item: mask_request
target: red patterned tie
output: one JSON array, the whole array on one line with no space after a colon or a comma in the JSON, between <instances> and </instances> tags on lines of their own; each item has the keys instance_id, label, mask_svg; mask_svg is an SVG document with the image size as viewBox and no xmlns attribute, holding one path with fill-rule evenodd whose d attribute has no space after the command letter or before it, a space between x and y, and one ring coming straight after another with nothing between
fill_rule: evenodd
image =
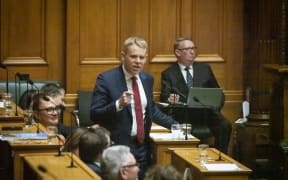
<instances>
[{"instance_id":1,"label":"red patterned tie","mask_svg":"<svg viewBox=\"0 0 288 180\"><path fill-rule=\"evenodd\" d=\"M140 95L138 86L137 81L137 77L132 77L132 87L134 95L135 107L136 118L137 124L137 138L138 142L142 143L144 140L144 123L143 118L142 107Z\"/></svg>"}]
</instances>

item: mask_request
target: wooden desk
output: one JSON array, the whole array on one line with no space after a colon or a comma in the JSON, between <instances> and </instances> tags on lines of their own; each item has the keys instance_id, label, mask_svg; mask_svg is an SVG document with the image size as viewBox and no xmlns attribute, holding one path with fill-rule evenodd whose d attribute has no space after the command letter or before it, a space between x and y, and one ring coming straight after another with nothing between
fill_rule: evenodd
<instances>
[{"instance_id":1,"label":"wooden desk","mask_svg":"<svg viewBox=\"0 0 288 180\"><path fill-rule=\"evenodd\" d=\"M171 149L172 153L172 165L177 168L180 172L184 172L185 168L190 168L192 173L192 178L196 180L210 180L214 179L221 180L248 180L250 175L252 171L248 168L238 162L230 157L222 153L222 158L220 158L224 161L216 161L219 157L219 151L213 148L209 148L208 153L208 163L232 163L237 165L240 169L236 170L222 171L209 171L204 167L201 166L199 162L198 155L199 155L198 148L188 148L184 149Z\"/></svg>"},{"instance_id":2,"label":"wooden desk","mask_svg":"<svg viewBox=\"0 0 288 180\"><path fill-rule=\"evenodd\" d=\"M58 150L59 146L58 144L48 144L47 140L33 140L29 139L25 140L21 139L22 140L16 139L10 139L12 140L8 140L9 145L11 149L11 154L13 158L13 169L14 179L17 180L21 180L23 172L22 161L20 154L34 153L45 152L55 152L55 154ZM8 133L14 132L12 133L31 132L36 132L37 130L37 124L34 124L34 125L28 128L23 128L22 130L16 131L1 131L1 133L10 134ZM10 126L24 126L24 123L9 123ZM43 126L39 125L40 132L44 132L45 128ZM0 126L7 125L7 123L0 123ZM2 143L1 140L0 143Z\"/></svg>"},{"instance_id":3,"label":"wooden desk","mask_svg":"<svg viewBox=\"0 0 288 180\"><path fill-rule=\"evenodd\" d=\"M39 164L46 168L47 172L49 172L55 176L54 180L55 179L68 180L87 180L91 179L96 180L101 179L99 176L77 157L78 156L73 155L74 164L77 168L71 168L69 167L71 162L71 154L69 153L62 153L63 156L55 156L55 153L36 153L32 154L22 154L21 156L23 159L25 170L28 168L32 169L33 172L36 173L37 178L34 179L50 180L53 179L49 173L45 173L41 172L38 168ZM33 178L31 179L32 174L26 174L24 173L31 172L29 169L28 170L24 172L23 177L28 180L33 180Z\"/></svg>"},{"instance_id":4,"label":"wooden desk","mask_svg":"<svg viewBox=\"0 0 288 180\"><path fill-rule=\"evenodd\" d=\"M17 107L17 115L19 116L9 116L5 115L5 108L1 107L0 108L0 121L2 117L7 117L9 118L13 117L11 118L16 117L22 117L23 119L24 114L22 109L18 106ZM12 103L12 114L15 115L16 113L16 105L13 101ZM4 103L1 101L1 98L0 98L0 102Z\"/></svg>"},{"instance_id":5,"label":"wooden desk","mask_svg":"<svg viewBox=\"0 0 288 180\"><path fill-rule=\"evenodd\" d=\"M10 116L0 115L0 123L23 123L24 121L24 117L22 116Z\"/></svg>"},{"instance_id":6,"label":"wooden desk","mask_svg":"<svg viewBox=\"0 0 288 180\"><path fill-rule=\"evenodd\" d=\"M187 140L174 140L170 138L160 138L170 134L171 133L150 133L150 138L152 139L151 144L153 152L153 158L154 163L159 164L171 164L171 151L169 151L169 148L190 148L195 147L199 144L200 140L194 137Z\"/></svg>"},{"instance_id":7,"label":"wooden desk","mask_svg":"<svg viewBox=\"0 0 288 180\"><path fill-rule=\"evenodd\" d=\"M153 122L151 127L151 131L149 132L154 133L169 133L170 131L170 130Z\"/></svg>"}]
</instances>

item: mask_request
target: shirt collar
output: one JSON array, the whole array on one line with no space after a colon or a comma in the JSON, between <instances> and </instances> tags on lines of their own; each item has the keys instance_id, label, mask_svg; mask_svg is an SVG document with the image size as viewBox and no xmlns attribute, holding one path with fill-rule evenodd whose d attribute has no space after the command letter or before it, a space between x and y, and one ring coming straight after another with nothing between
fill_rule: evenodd
<instances>
[{"instance_id":1,"label":"shirt collar","mask_svg":"<svg viewBox=\"0 0 288 180\"><path fill-rule=\"evenodd\" d=\"M178 62L179 68L180 66L181 71L184 71L186 67L186 66ZM189 68L192 69L192 65L190 65Z\"/></svg>"},{"instance_id":2,"label":"shirt collar","mask_svg":"<svg viewBox=\"0 0 288 180\"><path fill-rule=\"evenodd\" d=\"M125 65L122 65L122 69L124 73L125 79L126 81L131 79L133 76L129 73L127 72L124 66ZM135 76L138 80L140 78L139 75L139 74L135 75Z\"/></svg>"}]
</instances>

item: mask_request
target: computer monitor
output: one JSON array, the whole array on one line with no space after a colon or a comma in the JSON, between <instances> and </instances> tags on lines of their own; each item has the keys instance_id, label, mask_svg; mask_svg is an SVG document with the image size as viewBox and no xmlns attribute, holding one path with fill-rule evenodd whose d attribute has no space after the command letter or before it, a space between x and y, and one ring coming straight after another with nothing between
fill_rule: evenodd
<instances>
[{"instance_id":1,"label":"computer monitor","mask_svg":"<svg viewBox=\"0 0 288 180\"><path fill-rule=\"evenodd\" d=\"M219 109L222 103L223 94L222 92L222 88L204 88L191 87L189 90L187 101L187 105L190 107L201 108L206 108Z\"/></svg>"}]
</instances>

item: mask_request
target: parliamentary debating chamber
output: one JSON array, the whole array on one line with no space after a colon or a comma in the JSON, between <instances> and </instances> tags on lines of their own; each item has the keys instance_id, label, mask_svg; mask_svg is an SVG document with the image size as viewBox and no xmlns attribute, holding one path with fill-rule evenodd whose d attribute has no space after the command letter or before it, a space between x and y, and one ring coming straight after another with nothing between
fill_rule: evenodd
<instances>
[{"instance_id":1,"label":"parliamentary debating chamber","mask_svg":"<svg viewBox=\"0 0 288 180\"><path fill-rule=\"evenodd\" d=\"M61 152L61 140L50 143L45 127L36 122L29 125L24 120L27 111L21 108L19 101L25 90L34 89L37 93L47 83L57 84L65 90L64 100L65 108L61 114L61 123L69 127L83 127L92 125L89 114L92 94L98 75L107 70L117 67L121 64L121 53L123 41L130 36L139 36L146 40L148 45L144 70L154 77L153 99L159 109L170 115L178 109L166 110L160 101L161 87L161 73L172 64L176 62L173 47L175 40L180 37L186 37L192 40L197 48L196 62L209 64L225 96L225 100L221 113L231 122L232 130L227 154L214 147L215 139L212 135L204 139L192 135L199 127L191 121L192 134L181 139L171 138L171 131L156 123L152 124L150 134L152 164L157 165L172 164L187 179L200 180L204 179L257 180L288 180L288 0L139 0L0 0L0 163L0 180L63 179L76 180L102 179L93 171L75 154L68 152ZM209 144L207 167L198 162L199 151L198 144ZM11 105L7 105L7 92L10 96ZM182 118L193 117L193 113L188 115L182 114ZM190 175L186 177L188 168Z\"/></svg>"}]
</instances>

